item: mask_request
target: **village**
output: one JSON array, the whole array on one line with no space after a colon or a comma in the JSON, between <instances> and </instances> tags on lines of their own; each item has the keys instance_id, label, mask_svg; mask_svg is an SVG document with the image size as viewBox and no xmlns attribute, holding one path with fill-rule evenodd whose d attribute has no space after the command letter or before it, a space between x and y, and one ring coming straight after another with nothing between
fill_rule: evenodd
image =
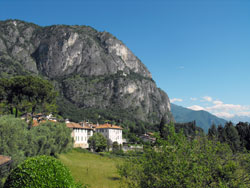
<instances>
[{"instance_id":1,"label":"village","mask_svg":"<svg viewBox=\"0 0 250 188\"><path fill-rule=\"evenodd\" d=\"M123 147L121 147L124 151L131 150L142 150L143 148L144 147L138 145L134 146L133 145L134 143L128 147L128 143L127 140L123 138L123 128L120 126L107 123L103 124L94 124L87 121L83 121L78 123L69 121L67 118L65 121L66 126L70 129L71 129L71 136L74 140L73 148L78 148L89 149L89 146L88 141L91 136L96 132L96 133L100 133L106 138L109 145L112 145L115 141L119 145ZM32 125L33 127L37 126L41 123L48 121L55 122L57 122L57 119L51 114L47 115L40 113L33 115L33 121ZM144 142L151 142L149 143L155 142L156 138L153 135L153 133L146 133L138 137ZM25 119L27 120L27 114L24 114L21 118L21 119ZM29 114L28 114L29 117L31 115Z\"/></svg>"},{"instance_id":2,"label":"village","mask_svg":"<svg viewBox=\"0 0 250 188\"><path fill-rule=\"evenodd\" d=\"M65 121L66 126L70 129L71 129L71 136L74 140L74 144L73 147L78 147L86 149L89 148L88 140L95 132L100 133L105 137L110 145L112 145L115 141L119 145L124 145L122 144L126 142L126 139L123 139L122 134L122 130L123 128L119 126L106 123L104 124L94 124L89 122L83 121L78 123L69 121L67 118ZM37 126L41 123L45 122L46 121L57 122L57 119L51 114L47 115L41 114L43 113L33 114L33 121L32 125L33 127ZM26 119L27 121L27 114L26 114L21 117L21 119Z\"/></svg>"}]
</instances>

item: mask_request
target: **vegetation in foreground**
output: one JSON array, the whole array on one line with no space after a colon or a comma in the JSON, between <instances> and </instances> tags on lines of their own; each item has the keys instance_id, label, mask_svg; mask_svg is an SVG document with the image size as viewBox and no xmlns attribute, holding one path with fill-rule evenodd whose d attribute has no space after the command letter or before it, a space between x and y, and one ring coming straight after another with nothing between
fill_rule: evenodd
<instances>
[{"instance_id":1,"label":"vegetation in foreground","mask_svg":"<svg viewBox=\"0 0 250 188\"><path fill-rule=\"evenodd\" d=\"M84 188L85 186L75 183L72 176L67 168L58 160L52 157L46 156L39 156L35 157L29 158L19 165L11 172L6 181L3 188L30 188L28 187L37 188L53 188L57 187L78 188Z\"/></svg>"},{"instance_id":2,"label":"vegetation in foreground","mask_svg":"<svg viewBox=\"0 0 250 188\"><path fill-rule=\"evenodd\" d=\"M229 145L220 143L219 141L214 140L210 141L205 136L192 139L186 137L181 133L176 133L173 126L167 126L162 128L160 133L161 137L157 141L154 147L145 148L142 156L139 156L127 158L126 162L119 166L119 173L122 177L123 183L124 183L122 187L137 188L147 188L151 187L156 188L184 188L182 187L191 188L209 187L216 188L237 188L235 187L245 188L249 187L250 181L250 155L247 153L236 153L231 150Z\"/></svg>"},{"instance_id":3,"label":"vegetation in foreground","mask_svg":"<svg viewBox=\"0 0 250 188\"><path fill-rule=\"evenodd\" d=\"M61 154L60 153L59 158L62 162L65 165L69 168L72 174L75 179L75 181L85 184L90 185L91 188L118 188L120 185L120 176L119 176L116 168L117 164L123 163L121 162L124 160L118 157L110 157L94 154L81 149L73 149L72 151L65 154Z\"/></svg>"},{"instance_id":4,"label":"vegetation in foreground","mask_svg":"<svg viewBox=\"0 0 250 188\"><path fill-rule=\"evenodd\" d=\"M28 124L25 121L18 118L14 118L13 116L2 116L0 119L0 154L3 155L10 156L14 162L10 165L12 170L14 168L28 157L31 157L41 155L55 156L60 153L67 151L72 148L72 143L71 132L64 123L45 122L36 127L29 128ZM9 173L0 174L0 179L6 177Z\"/></svg>"}]
</instances>

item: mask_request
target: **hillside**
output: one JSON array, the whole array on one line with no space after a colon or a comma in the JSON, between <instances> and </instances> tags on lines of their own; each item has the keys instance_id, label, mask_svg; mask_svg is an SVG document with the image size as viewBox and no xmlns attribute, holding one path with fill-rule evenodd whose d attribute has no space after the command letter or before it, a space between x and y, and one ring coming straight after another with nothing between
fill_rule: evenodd
<instances>
[{"instance_id":1,"label":"hillside","mask_svg":"<svg viewBox=\"0 0 250 188\"><path fill-rule=\"evenodd\" d=\"M231 121L236 124L240 122L249 122L250 124L250 117L246 116L236 116L238 115L235 116L231 118L227 118L228 121Z\"/></svg>"},{"instance_id":2,"label":"hillside","mask_svg":"<svg viewBox=\"0 0 250 188\"><path fill-rule=\"evenodd\" d=\"M115 188L119 187L120 183L120 177L117 171L116 166L124 161L123 159L115 156L111 157L103 156L85 151L81 149L75 149L67 153L61 154L60 153L59 158L63 164L69 168L75 180L80 183L89 185L92 188Z\"/></svg>"},{"instance_id":3,"label":"hillside","mask_svg":"<svg viewBox=\"0 0 250 188\"><path fill-rule=\"evenodd\" d=\"M153 124L158 123L162 116L166 114L169 120L172 118L169 99L166 93L157 87L148 70L144 65L123 43L111 34L107 32L100 32L88 26L77 26L57 25L42 27L34 24L16 20L8 20L6 21L0 21L0 77L9 77L15 75L28 75L26 74L38 75L53 82L60 94L58 100L59 110L59 114L74 121L89 120L103 121L107 119L122 122L128 121L143 122Z\"/></svg>"},{"instance_id":4,"label":"hillside","mask_svg":"<svg viewBox=\"0 0 250 188\"><path fill-rule=\"evenodd\" d=\"M173 115L176 122L180 123L193 121L195 120L197 126L202 128L206 133L210 127L213 123L216 125L220 125L220 124L224 126L224 125L226 122L226 120L217 117L206 111L200 110L202 111L196 111L176 105L171 103L171 110Z\"/></svg>"}]
</instances>

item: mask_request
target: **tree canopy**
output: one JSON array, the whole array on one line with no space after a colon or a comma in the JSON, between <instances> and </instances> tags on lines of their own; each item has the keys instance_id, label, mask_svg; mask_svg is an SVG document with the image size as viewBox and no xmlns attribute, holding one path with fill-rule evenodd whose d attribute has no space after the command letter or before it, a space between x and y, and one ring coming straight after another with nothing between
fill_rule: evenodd
<instances>
[{"instance_id":1,"label":"tree canopy","mask_svg":"<svg viewBox=\"0 0 250 188\"><path fill-rule=\"evenodd\" d=\"M17 167L16 166L28 157L39 155L48 155L55 156L59 153L65 152L72 148L71 130L66 127L65 123L45 122L36 127L28 128L28 125L25 121L18 118L14 118L13 116L2 116L0 119L0 155L4 155L12 157L13 162L11 164L11 168ZM1 176L0 179L1 182Z\"/></svg>"},{"instance_id":2,"label":"tree canopy","mask_svg":"<svg viewBox=\"0 0 250 188\"><path fill-rule=\"evenodd\" d=\"M42 111L42 112L53 111L55 110L55 101L57 94L54 90L53 85L49 81L33 76L16 76L9 79L4 78L0 79L0 102L5 108L5 110L9 110L9 112L17 117L19 111L22 112L31 112L32 114L38 109Z\"/></svg>"},{"instance_id":3,"label":"tree canopy","mask_svg":"<svg viewBox=\"0 0 250 188\"><path fill-rule=\"evenodd\" d=\"M210 141L205 136L194 139L189 139L182 134L184 133L176 133L173 126L168 127L169 132L168 139L164 140L158 139L158 146L145 148L142 156L133 156L128 158L127 161L118 167L119 172L125 185L122 187L137 188L146 188L150 187L159 188L171 188L173 187L180 188L184 187L189 188L212 187L248 187L250 175L249 170L250 165L248 163L250 158L248 154L235 155L227 144L223 144L217 141Z\"/></svg>"},{"instance_id":4,"label":"tree canopy","mask_svg":"<svg viewBox=\"0 0 250 188\"><path fill-rule=\"evenodd\" d=\"M88 139L89 147L95 151L98 152L104 151L106 149L107 145L107 139L100 133L94 133L93 136L92 136Z\"/></svg>"}]
</instances>

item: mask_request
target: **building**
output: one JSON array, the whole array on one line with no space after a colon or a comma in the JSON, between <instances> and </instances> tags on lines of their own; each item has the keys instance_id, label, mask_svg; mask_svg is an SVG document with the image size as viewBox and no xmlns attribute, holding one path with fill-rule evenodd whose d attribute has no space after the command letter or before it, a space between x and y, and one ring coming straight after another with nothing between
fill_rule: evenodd
<instances>
[{"instance_id":1,"label":"building","mask_svg":"<svg viewBox=\"0 0 250 188\"><path fill-rule=\"evenodd\" d=\"M104 124L102 125L96 126L95 130L100 133L104 135L105 136L107 140L111 141L111 143L116 142L119 144L122 144L123 143L122 134L122 128L120 126L108 124Z\"/></svg>"},{"instance_id":2,"label":"building","mask_svg":"<svg viewBox=\"0 0 250 188\"><path fill-rule=\"evenodd\" d=\"M9 172L11 164L13 161L12 162L11 157L0 155L0 174L5 174L5 173L7 174Z\"/></svg>"},{"instance_id":3,"label":"building","mask_svg":"<svg viewBox=\"0 0 250 188\"><path fill-rule=\"evenodd\" d=\"M143 142L154 143L155 143L156 139L154 135L155 134L148 132L150 133L146 133L140 136L139 138L143 140Z\"/></svg>"},{"instance_id":4,"label":"building","mask_svg":"<svg viewBox=\"0 0 250 188\"><path fill-rule=\"evenodd\" d=\"M74 139L74 147L88 148L89 147L88 142L89 137L93 136L93 129L85 124L81 124L72 122L66 121L66 126L71 129L72 129L72 131L71 135Z\"/></svg>"}]
</instances>

